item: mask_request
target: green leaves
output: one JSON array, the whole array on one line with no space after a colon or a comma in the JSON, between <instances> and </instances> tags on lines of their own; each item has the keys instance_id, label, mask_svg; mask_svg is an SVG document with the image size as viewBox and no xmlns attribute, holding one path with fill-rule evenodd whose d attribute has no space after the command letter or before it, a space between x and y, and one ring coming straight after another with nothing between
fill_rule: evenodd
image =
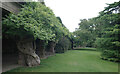
<instances>
[{"instance_id":1,"label":"green leaves","mask_svg":"<svg viewBox=\"0 0 120 74\"><path fill-rule=\"evenodd\" d=\"M119 10L120 6L120 0L119 2L115 2L111 4L107 5L109 6L107 7L102 11L101 11L99 16L94 18L88 19L84 19L80 20L79 27L74 33L75 36L74 41L75 41L77 46L81 46L85 45L87 46L91 44L95 44L93 45L102 51L103 58L105 56L107 56L107 59L111 58L115 58L115 59L117 58L120 62L120 56L118 56L118 53L120 53L119 47L120 49L120 8Z\"/></svg>"},{"instance_id":2,"label":"green leaves","mask_svg":"<svg viewBox=\"0 0 120 74\"><path fill-rule=\"evenodd\" d=\"M120 1L118 2L114 2L113 4L109 4L109 6L105 8L106 9L101 12L102 13L104 14L100 14L99 18L97 19L103 21L100 23L104 24L100 26L104 26L103 29L104 29L101 33L102 37L101 35L101 38L97 39L96 42L98 48L102 50L102 56L109 60L109 58L114 58L118 60L116 61L120 61L120 56L117 55L120 53L119 49L120 45L120 20L119 22L120 18L119 16L120 16L119 12L120 14L119 7ZM118 12L115 12L116 11Z\"/></svg>"},{"instance_id":3,"label":"green leaves","mask_svg":"<svg viewBox=\"0 0 120 74\"><path fill-rule=\"evenodd\" d=\"M8 35L8 34L12 36L15 36L16 35L20 37L22 36L23 37L27 35L32 35L35 39L39 38L38 39L49 41L55 41L59 39L61 36L62 38L62 34L66 35L65 36L69 34L69 32L66 28L62 26L62 24L56 17L50 8L47 7L38 2L26 2L28 3L22 6L24 7L20 9L22 10L16 15L11 13L7 18L4 18L3 23L4 24L3 31L4 29L3 33Z\"/></svg>"}]
</instances>

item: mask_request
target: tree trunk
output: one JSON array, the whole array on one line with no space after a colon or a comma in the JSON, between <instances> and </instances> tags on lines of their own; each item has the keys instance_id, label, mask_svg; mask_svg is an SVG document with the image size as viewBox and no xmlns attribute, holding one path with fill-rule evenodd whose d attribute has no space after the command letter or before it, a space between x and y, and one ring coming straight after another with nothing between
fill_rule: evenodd
<instances>
[{"instance_id":1,"label":"tree trunk","mask_svg":"<svg viewBox=\"0 0 120 74\"><path fill-rule=\"evenodd\" d=\"M48 48L47 48L50 53L51 51L51 54L54 54L55 53L54 49L56 45L56 43L52 41L49 41L48 44Z\"/></svg>"},{"instance_id":2,"label":"tree trunk","mask_svg":"<svg viewBox=\"0 0 120 74\"><path fill-rule=\"evenodd\" d=\"M74 48L73 44L74 44L72 40L71 41L71 47L72 51L74 49L73 46Z\"/></svg>"},{"instance_id":3,"label":"tree trunk","mask_svg":"<svg viewBox=\"0 0 120 74\"><path fill-rule=\"evenodd\" d=\"M42 40L37 39L36 41L37 47L37 54L41 57L39 58L44 58L45 56L45 42Z\"/></svg>"},{"instance_id":4,"label":"tree trunk","mask_svg":"<svg viewBox=\"0 0 120 74\"><path fill-rule=\"evenodd\" d=\"M18 63L22 65L26 65L30 67L32 66L36 66L40 64L40 60L39 56L35 53L36 45L34 41L33 43L33 38L24 38L22 39L17 42L17 46L19 50L19 59Z\"/></svg>"}]
</instances>

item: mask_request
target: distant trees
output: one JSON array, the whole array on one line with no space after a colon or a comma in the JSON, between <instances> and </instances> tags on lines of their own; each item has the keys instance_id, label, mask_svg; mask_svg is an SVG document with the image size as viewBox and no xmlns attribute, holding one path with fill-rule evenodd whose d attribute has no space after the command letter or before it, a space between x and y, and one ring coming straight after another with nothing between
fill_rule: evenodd
<instances>
[{"instance_id":1,"label":"distant trees","mask_svg":"<svg viewBox=\"0 0 120 74\"><path fill-rule=\"evenodd\" d=\"M82 19L84 20L80 20L79 27L74 33L73 33L75 37L74 38L75 42L74 40L75 45L79 46L78 45L81 47L92 47L95 40L96 35L95 32L95 26L92 19L86 20L88 19Z\"/></svg>"},{"instance_id":2,"label":"distant trees","mask_svg":"<svg viewBox=\"0 0 120 74\"><path fill-rule=\"evenodd\" d=\"M114 61L120 61L120 54L119 56L120 50L119 51L120 43L120 0L119 2L115 2L111 4L108 4L108 8L107 6L103 11L101 11L99 16L94 18L88 19L89 20L85 19L79 21L81 21L79 25L79 27L74 33L75 37L75 41L74 41L76 46L88 46L97 47L102 52L101 57L104 59L106 59Z\"/></svg>"}]
</instances>

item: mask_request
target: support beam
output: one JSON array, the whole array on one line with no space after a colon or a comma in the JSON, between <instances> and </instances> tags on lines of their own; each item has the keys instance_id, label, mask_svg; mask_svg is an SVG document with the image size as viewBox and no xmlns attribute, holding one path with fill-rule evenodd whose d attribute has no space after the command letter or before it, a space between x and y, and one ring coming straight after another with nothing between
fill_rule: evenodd
<instances>
[{"instance_id":1,"label":"support beam","mask_svg":"<svg viewBox=\"0 0 120 74\"><path fill-rule=\"evenodd\" d=\"M2 8L10 12L17 14L20 10L21 7L19 3L15 2L0 2L1 5L2 3L2 7L0 6Z\"/></svg>"}]
</instances>

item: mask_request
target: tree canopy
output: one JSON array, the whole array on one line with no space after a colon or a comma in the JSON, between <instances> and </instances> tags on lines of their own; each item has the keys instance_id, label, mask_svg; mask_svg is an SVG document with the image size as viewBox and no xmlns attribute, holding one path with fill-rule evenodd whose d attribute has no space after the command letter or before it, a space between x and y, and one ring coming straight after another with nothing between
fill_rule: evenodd
<instances>
[{"instance_id":1,"label":"tree canopy","mask_svg":"<svg viewBox=\"0 0 120 74\"><path fill-rule=\"evenodd\" d=\"M75 41L74 41L76 45L77 46L81 46L81 47L85 46L89 46L96 47L102 52L101 57L106 59L116 61L120 61L120 57L119 53L120 53L119 49L120 45L120 38L119 40L120 34L120 20L119 22L120 18L120 0L119 2L115 2L111 4L108 4L108 5L104 10L100 12L99 16L93 18L87 19L81 19L79 24L79 28L74 32L75 37Z\"/></svg>"},{"instance_id":2,"label":"tree canopy","mask_svg":"<svg viewBox=\"0 0 120 74\"><path fill-rule=\"evenodd\" d=\"M6 18L3 19L3 33L7 35L8 36L16 36L23 37L27 35L31 35L32 36L36 39L38 38L39 39L49 41L47 40L51 41L55 41L59 39L58 38L62 35L60 34L68 35L69 33L69 31L64 27L62 25L50 8L49 8L42 4L37 2L27 2L27 4L23 5L23 7L20 12L16 15L12 13Z\"/></svg>"}]
</instances>

